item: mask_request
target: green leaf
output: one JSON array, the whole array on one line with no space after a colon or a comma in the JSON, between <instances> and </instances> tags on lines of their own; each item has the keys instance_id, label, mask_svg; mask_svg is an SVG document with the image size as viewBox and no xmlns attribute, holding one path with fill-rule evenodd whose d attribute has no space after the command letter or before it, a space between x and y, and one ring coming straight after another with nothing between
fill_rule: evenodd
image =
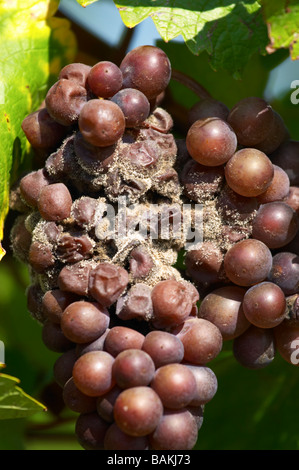
<instances>
[{"instance_id":1,"label":"green leaf","mask_svg":"<svg viewBox=\"0 0 299 470\"><path fill-rule=\"evenodd\" d=\"M268 27L270 42L269 51L278 49L279 48L289 48L291 57L294 60L299 59L299 5L297 0L262 0L263 12Z\"/></svg>"},{"instance_id":2,"label":"green leaf","mask_svg":"<svg viewBox=\"0 0 299 470\"><path fill-rule=\"evenodd\" d=\"M162 0L158 2L154 0L145 0L141 2L137 0L123 0L115 2L123 21L127 27L133 27L148 17L152 18L163 40L167 42L181 35L192 53L197 55L203 51L207 51L211 58L211 65L214 70L225 70L234 76L238 78L251 56L256 52L265 53L265 48L268 42L267 30L261 14L261 8L259 2L252 0L235 1L231 0L213 0L209 1L203 0Z\"/></svg>"},{"instance_id":3,"label":"green leaf","mask_svg":"<svg viewBox=\"0 0 299 470\"><path fill-rule=\"evenodd\" d=\"M20 381L16 378L5 374L0 373L0 419L9 419L22 418L27 417L37 412L42 410L46 411L46 409L43 405L27 394L17 385Z\"/></svg>"},{"instance_id":4,"label":"green leaf","mask_svg":"<svg viewBox=\"0 0 299 470\"><path fill-rule=\"evenodd\" d=\"M29 145L21 128L21 124L24 117L37 108L43 100L50 83L55 81L61 67L73 60L76 44L74 35L70 30L70 21L53 17L59 5L59 0L22 0L2 0L0 4L0 41L2 45L0 63L0 153L0 242L3 237L3 231L4 221L9 208L9 193L10 183L16 178L18 170L29 150ZM0 244L0 260L5 253Z\"/></svg>"}]
</instances>

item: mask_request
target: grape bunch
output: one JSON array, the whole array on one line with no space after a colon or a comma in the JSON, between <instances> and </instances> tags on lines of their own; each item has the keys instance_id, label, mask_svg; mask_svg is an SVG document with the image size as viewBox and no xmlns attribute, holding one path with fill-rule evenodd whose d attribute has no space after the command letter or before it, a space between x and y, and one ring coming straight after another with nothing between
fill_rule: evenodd
<instances>
[{"instance_id":1,"label":"grape bunch","mask_svg":"<svg viewBox=\"0 0 299 470\"><path fill-rule=\"evenodd\" d=\"M247 368L261 368L271 363L277 350L288 363L293 363L294 347L299 331L299 267L298 244L299 177L298 164L299 143L291 140L282 118L263 99L252 97L243 99L230 110L223 103L211 98L201 99L188 111L188 133L179 137L171 133L176 123L162 104L173 73L169 59L161 49L153 46L140 46L127 53L120 65L104 60L92 66L79 63L70 64L61 69L57 82L49 89L41 107L23 120L22 128L34 151L38 168L22 176L11 192L11 209L18 213L10 236L14 255L28 266L31 282L26 292L28 312L41 324L41 335L46 348L59 354L52 371L66 407L78 414L75 433L82 448L93 450L188 450L194 448L203 420L205 407L217 393L218 383L210 364L221 352L224 341L232 340L235 359ZM200 207L202 215L202 238L187 246L190 229L197 230L196 210ZM176 265L179 253L184 255L183 268Z\"/></svg>"}]
</instances>

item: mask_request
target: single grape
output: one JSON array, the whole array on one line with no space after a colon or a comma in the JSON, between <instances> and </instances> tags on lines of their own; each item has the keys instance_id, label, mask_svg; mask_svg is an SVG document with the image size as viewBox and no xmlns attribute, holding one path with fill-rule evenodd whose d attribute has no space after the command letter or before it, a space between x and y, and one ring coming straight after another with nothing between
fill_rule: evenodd
<instances>
[{"instance_id":1,"label":"single grape","mask_svg":"<svg viewBox=\"0 0 299 470\"><path fill-rule=\"evenodd\" d=\"M112 367L114 359L110 354L104 351L91 351L79 357L74 365L73 374L74 383L81 392L89 396L96 397L104 394L114 387L115 382L112 376Z\"/></svg>"},{"instance_id":2,"label":"single grape","mask_svg":"<svg viewBox=\"0 0 299 470\"><path fill-rule=\"evenodd\" d=\"M92 257L93 251L94 243L92 239L86 235L77 234L79 236L68 234L70 233L63 233L59 238L57 242L55 253L59 261L70 264L78 262Z\"/></svg>"},{"instance_id":3,"label":"single grape","mask_svg":"<svg viewBox=\"0 0 299 470\"><path fill-rule=\"evenodd\" d=\"M197 102L192 106L188 112L188 119L190 127L195 121L208 118L218 118L226 121L229 113L229 108L223 103L215 99L211 98L207 98L201 100Z\"/></svg>"},{"instance_id":4,"label":"single grape","mask_svg":"<svg viewBox=\"0 0 299 470\"><path fill-rule=\"evenodd\" d=\"M45 316L50 320L55 323L60 323L63 312L66 308L69 305L79 299L78 297L72 293L64 292L58 289L54 289L46 292L43 297L42 302L42 306Z\"/></svg>"},{"instance_id":5,"label":"single grape","mask_svg":"<svg viewBox=\"0 0 299 470\"><path fill-rule=\"evenodd\" d=\"M299 286L299 255L289 252L285 252L281 251L283 252L278 253L273 256L273 262L272 267L269 273L268 279L280 287L286 295L290 295L294 294L298 292Z\"/></svg>"},{"instance_id":6,"label":"single grape","mask_svg":"<svg viewBox=\"0 0 299 470\"><path fill-rule=\"evenodd\" d=\"M188 406L193 407L199 407L199 408L212 400L216 393L218 388L218 383L217 378L214 372L210 368L206 366L202 366L186 363L185 362L185 366L188 367L193 374L195 378L196 382L196 393L191 401Z\"/></svg>"},{"instance_id":7,"label":"single grape","mask_svg":"<svg viewBox=\"0 0 299 470\"><path fill-rule=\"evenodd\" d=\"M191 450L195 446L198 435L198 429L195 417L186 409L179 410L165 410L156 428L149 437L151 449L156 450Z\"/></svg>"},{"instance_id":8,"label":"single grape","mask_svg":"<svg viewBox=\"0 0 299 470\"><path fill-rule=\"evenodd\" d=\"M129 279L127 271L122 267L109 263L100 263L90 272L89 279L89 292L92 297L104 306L108 307L112 305L124 291L128 283Z\"/></svg>"},{"instance_id":9,"label":"single grape","mask_svg":"<svg viewBox=\"0 0 299 470\"><path fill-rule=\"evenodd\" d=\"M83 63L78 63L74 62L67 65L62 68L59 74L59 79L65 79L73 81L79 85L83 87L87 87L86 86L87 77L92 67Z\"/></svg>"},{"instance_id":10,"label":"single grape","mask_svg":"<svg viewBox=\"0 0 299 470\"><path fill-rule=\"evenodd\" d=\"M288 195L290 190L290 181L288 176L286 172L281 168L273 163L274 172L274 176L271 183L265 192L258 196L257 199L258 203L263 204L276 201L281 201L285 199Z\"/></svg>"},{"instance_id":11,"label":"single grape","mask_svg":"<svg viewBox=\"0 0 299 470\"><path fill-rule=\"evenodd\" d=\"M210 241L204 241L194 250L188 250L185 257L186 274L198 285L202 283L212 284L218 282L222 273L223 263L223 254L218 246L214 243Z\"/></svg>"},{"instance_id":12,"label":"single grape","mask_svg":"<svg viewBox=\"0 0 299 470\"><path fill-rule=\"evenodd\" d=\"M245 316L251 324L261 328L273 328L282 322L286 314L286 299L284 294L280 287L271 282L264 281L253 286L246 291L242 304Z\"/></svg>"},{"instance_id":13,"label":"single grape","mask_svg":"<svg viewBox=\"0 0 299 470\"><path fill-rule=\"evenodd\" d=\"M106 351L110 353L113 357L117 357L121 352L130 349L141 349L145 339L143 334L134 329L124 326L115 326L110 329L105 340L104 347Z\"/></svg>"},{"instance_id":14,"label":"single grape","mask_svg":"<svg viewBox=\"0 0 299 470\"><path fill-rule=\"evenodd\" d=\"M227 122L217 118L206 118L208 119L197 120L189 129L186 138L186 144L189 153L194 160L203 165L210 166L218 166L223 164L229 160L237 150L237 139L235 133Z\"/></svg>"},{"instance_id":15,"label":"single grape","mask_svg":"<svg viewBox=\"0 0 299 470\"><path fill-rule=\"evenodd\" d=\"M185 320L189 315L193 305L190 294L188 294L188 289L184 283L174 280L165 280L157 283L152 290L153 314L154 315L153 320L155 327L161 329L179 324Z\"/></svg>"},{"instance_id":16,"label":"single grape","mask_svg":"<svg viewBox=\"0 0 299 470\"><path fill-rule=\"evenodd\" d=\"M21 215L16 217L12 228L10 234L10 239L11 245L14 255L20 262L24 263L28 263L28 258L30 246L32 242L32 238L31 231L27 230L25 222L26 222L26 215Z\"/></svg>"},{"instance_id":17,"label":"single grape","mask_svg":"<svg viewBox=\"0 0 299 470\"><path fill-rule=\"evenodd\" d=\"M91 270L91 266L84 261L69 265L63 267L59 274L57 282L60 290L73 293L77 295L84 296L88 296L89 275Z\"/></svg>"},{"instance_id":18,"label":"single grape","mask_svg":"<svg viewBox=\"0 0 299 470\"><path fill-rule=\"evenodd\" d=\"M238 143L246 147L251 147L263 141L267 138L269 131L272 127L274 120L274 112L271 106L264 100L258 97L246 97L237 102L231 109L227 119L237 135Z\"/></svg>"},{"instance_id":19,"label":"single grape","mask_svg":"<svg viewBox=\"0 0 299 470\"><path fill-rule=\"evenodd\" d=\"M156 392L160 398L164 406L165 407L171 409L178 409L183 408L189 404L195 396L196 392L196 381L193 373L187 366L177 363L163 365L157 369L151 382L151 386Z\"/></svg>"},{"instance_id":20,"label":"single grape","mask_svg":"<svg viewBox=\"0 0 299 470\"><path fill-rule=\"evenodd\" d=\"M222 349L223 343L222 335L218 327L209 321L202 318L190 317L180 325L170 331L174 334L182 341L184 348L184 360L193 364L200 365L204 365L216 357L217 357Z\"/></svg>"},{"instance_id":21,"label":"single grape","mask_svg":"<svg viewBox=\"0 0 299 470\"><path fill-rule=\"evenodd\" d=\"M26 204L33 208L37 208L39 195L44 186L48 186L50 183L49 179L43 169L40 169L35 171L31 172L22 178L20 182L20 193L22 198Z\"/></svg>"},{"instance_id":22,"label":"single grape","mask_svg":"<svg viewBox=\"0 0 299 470\"><path fill-rule=\"evenodd\" d=\"M136 279L141 279L148 276L151 270L154 266L154 263L152 257L146 248L140 245L132 250L129 258L130 274Z\"/></svg>"},{"instance_id":23,"label":"single grape","mask_svg":"<svg viewBox=\"0 0 299 470\"><path fill-rule=\"evenodd\" d=\"M109 326L110 318L108 310L99 304L86 301L76 301L67 306L62 315L61 320L61 328L66 337L75 343L85 343L93 341L101 336Z\"/></svg>"},{"instance_id":24,"label":"single grape","mask_svg":"<svg viewBox=\"0 0 299 470\"><path fill-rule=\"evenodd\" d=\"M256 239L261 241L271 249L280 248L288 244L295 236L299 228L299 218L295 211L288 205L282 201L274 201L276 202L271 202L261 205L257 212L252 224L252 236Z\"/></svg>"},{"instance_id":25,"label":"single grape","mask_svg":"<svg viewBox=\"0 0 299 470\"><path fill-rule=\"evenodd\" d=\"M225 255L224 260L224 269L227 276L233 283L239 286L250 286L266 279L270 272L272 265L272 255L269 249L262 241L254 239L246 239L238 242L229 249Z\"/></svg>"},{"instance_id":26,"label":"single grape","mask_svg":"<svg viewBox=\"0 0 299 470\"><path fill-rule=\"evenodd\" d=\"M131 436L122 431L116 424L117 423L112 423L106 433L104 443L105 450L118 450L116 451L127 450L133 451L140 450L147 450L149 447L148 436Z\"/></svg>"},{"instance_id":27,"label":"single grape","mask_svg":"<svg viewBox=\"0 0 299 470\"><path fill-rule=\"evenodd\" d=\"M214 290L205 296L200 305L199 312L199 317L206 319L218 327L221 332L224 341L233 339L241 334L250 326L250 322L245 316L242 302L247 289L237 286L224 286Z\"/></svg>"},{"instance_id":28,"label":"single grape","mask_svg":"<svg viewBox=\"0 0 299 470\"><path fill-rule=\"evenodd\" d=\"M281 116L277 112L273 110L274 112L274 119L271 126L268 129L267 135L262 141L255 145L255 148L262 151L268 155L272 153L290 137L289 133L283 120Z\"/></svg>"},{"instance_id":29,"label":"single grape","mask_svg":"<svg viewBox=\"0 0 299 470\"><path fill-rule=\"evenodd\" d=\"M242 196L249 197L255 197L265 192L272 182L274 175L274 168L269 158L262 152L253 148L243 148L245 149L238 150L227 163L225 167L225 177L227 183L231 189Z\"/></svg>"},{"instance_id":30,"label":"single grape","mask_svg":"<svg viewBox=\"0 0 299 470\"><path fill-rule=\"evenodd\" d=\"M100 61L93 66L89 72L87 78L87 82L92 92L98 97L105 98L109 98L116 94L121 88L123 80L122 73L118 66L112 62L108 61Z\"/></svg>"},{"instance_id":31,"label":"single grape","mask_svg":"<svg viewBox=\"0 0 299 470\"><path fill-rule=\"evenodd\" d=\"M71 212L71 216L75 221L76 224L81 228L86 228L88 229L96 225L96 218L97 200L88 196L83 196L74 201L72 207Z\"/></svg>"},{"instance_id":32,"label":"single grape","mask_svg":"<svg viewBox=\"0 0 299 470\"><path fill-rule=\"evenodd\" d=\"M79 118L78 125L79 123L79 128L84 139L89 143L95 146L104 147L110 146L117 142L123 135L125 128L125 118L121 108L111 101L96 99L91 99L82 107Z\"/></svg>"},{"instance_id":33,"label":"single grape","mask_svg":"<svg viewBox=\"0 0 299 470\"><path fill-rule=\"evenodd\" d=\"M257 198L253 197L246 197L239 194L234 191L228 186L226 185L221 192L216 202L216 206L218 211L225 223L235 225L242 225L250 223L255 215L257 210L259 206Z\"/></svg>"},{"instance_id":34,"label":"single grape","mask_svg":"<svg viewBox=\"0 0 299 470\"><path fill-rule=\"evenodd\" d=\"M53 375L55 380L62 389L65 384L72 376L72 372L74 364L78 357L75 346L74 348L68 350L59 356L56 360L53 367Z\"/></svg>"},{"instance_id":35,"label":"single grape","mask_svg":"<svg viewBox=\"0 0 299 470\"><path fill-rule=\"evenodd\" d=\"M41 243L37 241L33 241L30 247L28 256L28 260L30 265L36 273L43 274L47 269L51 268L55 264L55 260L53 255L52 246L47 244Z\"/></svg>"},{"instance_id":36,"label":"single grape","mask_svg":"<svg viewBox=\"0 0 299 470\"><path fill-rule=\"evenodd\" d=\"M87 92L86 88L81 86L72 80L60 79L48 90L45 100L47 110L50 116L61 125L69 126L75 123L78 119L83 107L87 101Z\"/></svg>"},{"instance_id":37,"label":"single grape","mask_svg":"<svg viewBox=\"0 0 299 470\"><path fill-rule=\"evenodd\" d=\"M66 185L62 183L54 183L43 187L39 194L38 200L37 207L42 217L46 220L51 221L55 221L59 222L69 217L71 211L72 203L72 198L70 193Z\"/></svg>"},{"instance_id":38,"label":"single grape","mask_svg":"<svg viewBox=\"0 0 299 470\"><path fill-rule=\"evenodd\" d=\"M151 295L151 288L147 284L137 283L131 287L127 294L119 298L117 302L116 309L116 314L120 319L125 320L135 319L144 320L148 320L152 318L153 310Z\"/></svg>"},{"instance_id":39,"label":"single grape","mask_svg":"<svg viewBox=\"0 0 299 470\"><path fill-rule=\"evenodd\" d=\"M234 339L233 344L233 353L236 360L244 367L251 369L261 369L267 366L273 362L275 355L275 349L273 329L260 328L252 325L240 336Z\"/></svg>"},{"instance_id":40,"label":"single grape","mask_svg":"<svg viewBox=\"0 0 299 470\"><path fill-rule=\"evenodd\" d=\"M104 450L104 441L106 433L109 427L109 423L106 422L95 412L80 414L76 421L75 428L75 433L78 441L81 446L86 450Z\"/></svg>"},{"instance_id":41,"label":"single grape","mask_svg":"<svg viewBox=\"0 0 299 470\"><path fill-rule=\"evenodd\" d=\"M171 77L171 65L169 60L164 51L157 47L148 45L143 45L135 48L127 53L120 65L123 76L123 88L134 88L140 91L149 99L154 99L164 91L168 85Z\"/></svg>"},{"instance_id":42,"label":"single grape","mask_svg":"<svg viewBox=\"0 0 299 470\"><path fill-rule=\"evenodd\" d=\"M168 332L159 330L153 330L148 333L145 337L142 347L143 350L148 353L154 362L156 368L172 363L179 363L183 360L184 354L184 348L183 344L179 338L172 334Z\"/></svg>"},{"instance_id":43,"label":"single grape","mask_svg":"<svg viewBox=\"0 0 299 470\"><path fill-rule=\"evenodd\" d=\"M190 199L196 202L200 203L208 200L212 200L222 188L224 181L224 170L223 166L208 166L202 165L193 160L189 160L184 166L180 175L180 180L184 188L184 194Z\"/></svg>"},{"instance_id":44,"label":"single grape","mask_svg":"<svg viewBox=\"0 0 299 470\"><path fill-rule=\"evenodd\" d=\"M60 124L52 118L45 107L44 107L26 116L23 120L21 125L22 129L25 134L27 139L34 149L55 149L65 136L68 131L68 127Z\"/></svg>"},{"instance_id":45,"label":"single grape","mask_svg":"<svg viewBox=\"0 0 299 470\"><path fill-rule=\"evenodd\" d=\"M117 92L117 93L110 99L120 107L124 114L126 123L126 127L134 127L139 126L146 120L149 115L150 111L150 104L146 96L140 91L136 89L132 88L126 88Z\"/></svg>"},{"instance_id":46,"label":"single grape","mask_svg":"<svg viewBox=\"0 0 299 470\"><path fill-rule=\"evenodd\" d=\"M117 398L114 405L114 416L115 422L123 432L132 436L146 436L155 430L163 414L163 405L158 395L151 387L145 386L138 386L123 390Z\"/></svg>"},{"instance_id":47,"label":"single grape","mask_svg":"<svg viewBox=\"0 0 299 470\"><path fill-rule=\"evenodd\" d=\"M112 369L112 373L116 383L120 387L124 389L132 387L149 385L154 376L155 370L155 366L153 361L149 355L144 351L140 349L128 349L121 352L116 356Z\"/></svg>"}]
</instances>

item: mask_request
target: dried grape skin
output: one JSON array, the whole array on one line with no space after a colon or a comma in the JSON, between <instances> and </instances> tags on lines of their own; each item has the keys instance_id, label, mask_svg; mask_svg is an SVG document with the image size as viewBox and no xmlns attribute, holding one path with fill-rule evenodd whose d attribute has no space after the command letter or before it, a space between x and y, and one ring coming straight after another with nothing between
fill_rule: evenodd
<instances>
[{"instance_id":1,"label":"dried grape skin","mask_svg":"<svg viewBox=\"0 0 299 470\"><path fill-rule=\"evenodd\" d=\"M53 183L42 188L39 194L37 206L39 211L41 215L45 220L58 222L63 220L69 217L71 212L72 202L72 198L70 193L66 185L62 183Z\"/></svg>"},{"instance_id":2,"label":"dried grape skin","mask_svg":"<svg viewBox=\"0 0 299 470\"><path fill-rule=\"evenodd\" d=\"M259 240L253 239L246 239L236 243L226 252L224 259L224 269L227 276L233 283L239 286L250 286L266 279L270 272L272 265L272 255L270 250L264 243Z\"/></svg>"},{"instance_id":3,"label":"dried grape skin","mask_svg":"<svg viewBox=\"0 0 299 470\"><path fill-rule=\"evenodd\" d=\"M90 272L89 279L89 292L91 296L104 306L108 307L112 305L124 291L127 285L129 280L127 271L122 267L108 263L100 263Z\"/></svg>"}]
</instances>

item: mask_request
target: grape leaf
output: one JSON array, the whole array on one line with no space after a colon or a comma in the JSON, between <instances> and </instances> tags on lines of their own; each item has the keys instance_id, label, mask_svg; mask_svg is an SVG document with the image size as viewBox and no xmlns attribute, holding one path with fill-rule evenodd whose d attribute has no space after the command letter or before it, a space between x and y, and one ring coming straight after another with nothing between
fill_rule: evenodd
<instances>
[{"instance_id":1,"label":"grape leaf","mask_svg":"<svg viewBox=\"0 0 299 470\"><path fill-rule=\"evenodd\" d=\"M213 0L209 1L203 0L162 0L158 1L154 0L120 0L115 3L126 26L133 27L148 17L152 18L162 39L166 42L181 35L193 54L198 54L206 49L211 58L211 65L214 70L226 70L237 78L253 54L258 51L264 53L268 41L267 30L261 14L261 7L258 1L250 0L237 1L229 0Z\"/></svg>"},{"instance_id":2,"label":"grape leaf","mask_svg":"<svg viewBox=\"0 0 299 470\"><path fill-rule=\"evenodd\" d=\"M0 419L8 419L23 418L32 415L32 414L42 410L46 411L46 409L43 405L33 398L24 392L17 384L19 383L19 379L5 374L0 373Z\"/></svg>"},{"instance_id":3,"label":"grape leaf","mask_svg":"<svg viewBox=\"0 0 299 470\"><path fill-rule=\"evenodd\" d=\"M24 117L37 108L43 99L51 81L56 77L61 67L73 59L76 46L75 36L70 29L70 22L65 19L53 17L59 5L59 0L32 0L20 1L2 0L0 4L0 41L2 45L0 63L0 174L0 242L3 238L4 223L9 207L9 186L16 176L18 168L29 151L29 145L21 128L21 124ZM0 260L5 253L0 243Z\"/></svg>"},{"instance_id":4,"label":"grape leaf","mask_svg":"<svg viewBox=\"0 0 299 470\"><path fill-rule=\"evenodd\" d=\"M299 59L299 5L297 0L263 0L262 2L264 18L268 26L269 37L270 39L269 51L274 49L283 48L289 48L291 57L294 60Z\"/></svg>"}]
</instances>

